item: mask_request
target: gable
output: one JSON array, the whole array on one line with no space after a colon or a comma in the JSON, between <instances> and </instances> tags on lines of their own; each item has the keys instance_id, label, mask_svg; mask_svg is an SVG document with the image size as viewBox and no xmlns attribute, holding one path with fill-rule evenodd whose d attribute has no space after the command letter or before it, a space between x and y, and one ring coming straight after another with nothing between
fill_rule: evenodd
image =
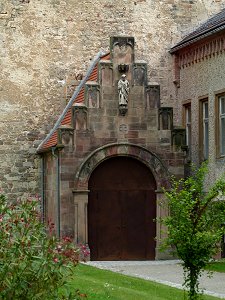
<instances>
[{"instance_id":1,"label":"gable","mask_svg":"<svg viewBox=\"0 0 225 300\"><path fill-rule=\"evenodd\" d=\"M71 109L74 104L83 103L85 102L85 83L88 81L97 81L98 77L98 62L102 59L106 60L110 60L110 54L108 53L104 54L101 52L99 52L93 62L90 66L85 77L84 78L80 83L64 110L58 119L53 128L47 136L41 143L37 149L38 153L47 151L51 148L56 146L58 143L58 134L57 129L61 126L65 126L72 127L72 109Z\"/></svg>"}]
</instances>

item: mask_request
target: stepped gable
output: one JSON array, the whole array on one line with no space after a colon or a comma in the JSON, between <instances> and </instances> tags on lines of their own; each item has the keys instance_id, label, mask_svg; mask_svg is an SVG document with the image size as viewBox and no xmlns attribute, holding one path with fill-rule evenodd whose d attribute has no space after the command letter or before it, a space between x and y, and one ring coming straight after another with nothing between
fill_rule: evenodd
<instances>
[{"instance_id":1,"label":"stepped gable","mask_svg":"<svg viewBox=\"0 0 225 300\"><path fill-rule=\"evenodd\" d=\"M110 60L110 53L102 54L104 53L100 52L98 54L89 68L86 75L79 85L76 89L73 95L64 110L55 124L53 128L47 136L41 143L37 149L38 154L39 153L47 151L51 148L56 146L58 143L58 133L57 131L60 126L71 127L72 127L72 121L71 123L72 117L72 106L76 103L84 103L84 87L86 82L89 81L97 81L98 79L98 62L102 59L111 61Z\"/></svg>"},{"instance_id":2,"label":"stepped gable","mask_svg":"<svg viewBox=\"0 0 225 300\"><path fill-rule=\"evenodd\" d=\"M199 27L195 30L189 34L177 44L173 47L171 48L170 53L174 53L179 50L196 42L197 41L210 36L221 31L225 29L225 9L222 10L222 11L206 21Z\"/></svg>"}]
</instances>

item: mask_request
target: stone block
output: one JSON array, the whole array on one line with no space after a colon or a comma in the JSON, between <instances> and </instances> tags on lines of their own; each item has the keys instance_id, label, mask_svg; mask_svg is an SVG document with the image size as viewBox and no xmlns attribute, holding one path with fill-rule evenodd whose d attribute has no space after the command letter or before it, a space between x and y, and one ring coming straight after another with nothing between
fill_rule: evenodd
<instances>
[{"instance_id":1,"label":"stone block","mask_svg":"<svg viewBox=\"0 0 225 300\"><path fill-rule=\"evenodd\" d=\"M104 105L105 109L109 108L110 109L118 109L118 101L114 100L110 100L106 99L104 101Z\"/></svg>"},{"instance_id":2,"label":"stone block","mask_svg":"<svg viewBox=\"0 0 225 300\"><path fill-rule=\"evenodd\" d=\"M158 129L158 125L157 118L156 116L150 116L152 117L148 117L147 120L148 120L147 123L147 129L150 130Z\"/></svg>"},{"instance_id":3,"label":"stone block","mask_svg":"<svg viewBox=\"0 0 225 300\"><path fill-rule=\"evenodd\" d=\"M146 62L142 61L136 61L133 65L133 80L132 84L134 85L141 86L145 86L147 83L147 66Z\"/></svg>"},{"instance_id":4,"label":"stone block","mask_svg":"<svg viewBox=\"0 0 225 300\"><path fill-rule=\"evenodd\" d=\"M87 112L87 107L85 105L81 104L76 104L73 108L73 123L72 125L76 131L85 130L87 129L87 117L88 119Z\"/></svg>"},{"instance_id":5,"label":"stone block","mask_svg":"<svg viewBox=\"0 0 225 300\"><path fill-rule=\"evenodd\" d=\"M113 116L117 116L118 114L118 109L110 107L109 109L106 109L106 115Z\"/></svg>"},{"instance_id":6,"label":"stone block","mask_svg":"<svg viewBox=\"0 0 225 300\"><path fill-rule=\"evenodd\" d=\"M132 123L130 124L129 125L129 129L132 130L147 130L147 124L145 123Z\"/></svg>"},{"instance_id":7,"label":"stone block","mask_svg":"<svg viewBox=\"0 0 225 300\"><path fill-rule=\"evenodd\" d=\"M125 138L130 138L128 139L133 138L138 138L139 136L139 132L137 131L127 131L129 132L125 133Z\"/></svg>"},{"instance_id":8,"label":"stone block","mask_svg":"<svg viewBox=\"0 0 225 300\"><path fill-rule=\"evenodd\" d=\"M99 64L99 72L100 82L103 87L108 86L112 86L113 84L113 66L111 62L109 61L107 61L101 60Z\"/></svg>"},{"instance_id":9,"label":"stone block","mask_svg":"<svg viewBox=\"0 0 225 300\"><path fill-rule=\"evenodd\" d=\"M156 85L151 85L150 83L146 88L145 93L146 91L146 105L147 109L159 108L160 106L160 86L155 84Z\"/></svg>"},{"instance_id":10,"label":"stone block","mask_svg":"<svg viewBox=\"0 0 225 300\"><path fill-rule=\"evenodd\" d=\"M109 94L111 98L115 97L115 95L117 92L117 86L102 86L101 88L101 92L104 99L108 98L108 96Z\"/></svg>"},{"instance_id":11,"label":"stone block","mask_svg":"<svg viewBox=\"0 0 225 300\"><path fill-rule=\"evenodd\" d=\"M93 81L88 81L87 83L86 81L85 92L85 102L89 108L99 108L100 106L100 88L98 83Z\"/></svg>"},{"instance_id":12,"label":"stone block","mask_svg":"<svg viewBox=\"0 0 225 300\"><path fill-rule=\"evenodd\" d=\"M134 38L132 37L124 37L120 36L118 37L111 37L110 42L110 49L114 64L129 64L133 63L134 59Z\"/></svg>"}]
</instances>

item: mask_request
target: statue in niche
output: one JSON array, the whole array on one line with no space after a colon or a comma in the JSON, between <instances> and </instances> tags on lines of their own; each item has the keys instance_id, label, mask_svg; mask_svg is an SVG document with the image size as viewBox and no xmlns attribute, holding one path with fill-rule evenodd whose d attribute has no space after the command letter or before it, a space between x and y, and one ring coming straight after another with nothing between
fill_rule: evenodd
<instances>
[{"instance_id":1,"label":"statue in niche","mask_svg":"<svg viewBox=\"0 0 225 300\"><path fill-rule=\"evenodd\" d=\"M124 73L121 77L121 78L118 83L119 100L119 104L120 108L121 106L125 108L127 107L128 101L129 87L129 83L127 79L126 80L126 76Z\"/></svg>"}]
</instances>

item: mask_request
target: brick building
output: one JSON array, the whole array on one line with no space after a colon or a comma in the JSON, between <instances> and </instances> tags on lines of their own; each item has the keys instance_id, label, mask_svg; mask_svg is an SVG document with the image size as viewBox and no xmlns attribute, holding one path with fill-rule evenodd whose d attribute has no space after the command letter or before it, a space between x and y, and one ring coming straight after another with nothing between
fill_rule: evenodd
<instances>
[{"instance_id":1,"label":"brick building","mask_svg":"<svg viewBox=\"0 0 225 300\"><path fill-rule=\"evenodd\" d=\"M200 163L205 160L209 160L210 166L209 181L224 174L225 168L225 91L224 78L225 56L224 52L225 44L225 10L223 10L204 23L197 29L188 35L170 50L174 58L174 81L177 92L177 107L181 116L180 120L186 129L187 139L187 144L189 148L189 158L196 163Z\"/></svg>"},{"instance_id":2,"label":"brick building","mask_svg":"<svg viewBox=\"0 0 225 300\"><path fill-rule=\"evenodd\" d=\"M182 117L180 120L186 130L186 140L188 147L188 159L196 164L202 163L205 159L209 161L209 172L206 185L210 186L215 179L225 175L225 86L224 81L225 55L224 51L225 47L225 10L223 10L208 20L173 47L170 51L174 58L174 81L177 92L177 105L179 112ZM225 237L222 247L222 255L224 258L225 252Z\"/></svg>"}]
</instances>

